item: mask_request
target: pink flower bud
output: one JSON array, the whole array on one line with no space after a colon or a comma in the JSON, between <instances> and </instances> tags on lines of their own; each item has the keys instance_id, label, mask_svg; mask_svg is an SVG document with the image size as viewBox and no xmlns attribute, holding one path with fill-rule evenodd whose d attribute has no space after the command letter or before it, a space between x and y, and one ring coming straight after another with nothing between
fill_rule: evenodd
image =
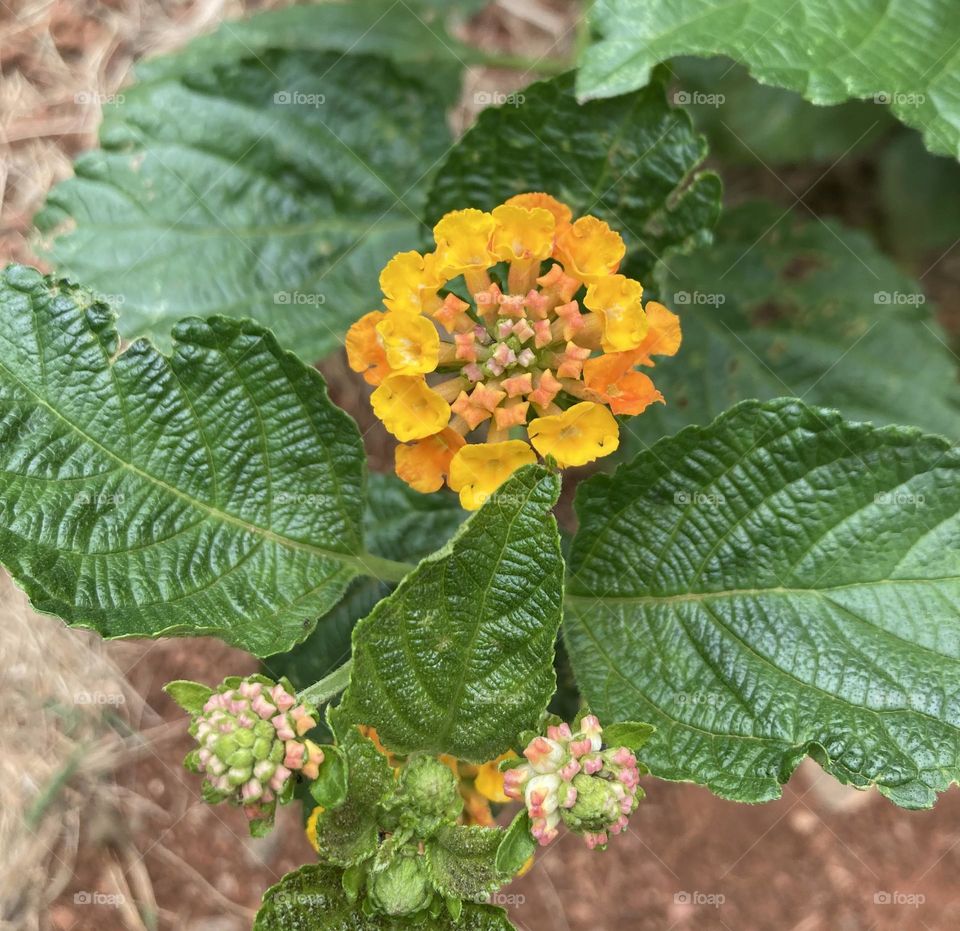
<instances>
[{"instance_id":1,"label":"pink flower bud","mask_svg":"<svg viewBox=\"0 0 960 931\"><path fill-rule=\"evenodd\" d=\"M281 740L286 741L293 740L296 735L291 727L286 714L277 714L271 721L275 728L278 736Z\"/></svg>"},{"instance_id":2,"label":"pink flower bud","mask_svg":"<svg viewBox=\"0 0 960 931\"><path fill-rule=\"evenodd\" d=\"M238 690L240 695L249 699L255 698L262 693L262 683L245 680L240 685Z\"/></svg>"},{"instance_id":3,"label":"pink flower bud","mask_svg":"<svg viewBox=\"0 0 960 931\"><path fill-rule=\"evenodd\" d=\"M252 779L243 785L241 792L241 797L244 802L255 801L259 800L263 793L263 788L258 779Z\"/></svg>"},{"instance_id":4,"label":"pink flower bud","mask_svg":"<svg viewBox=\"0 0 960 931\"><path fill-rule=\"evenodd\" d=\"M579 758L592 751L592 745L590 740L585 738L584 740L572 741L568 744L571 755L576 758Z\"/></svg>"},{"instance_id":5,"label":"pink flower bud","mask_svg":"<svg viewBox=\"0 0 960 931\"><path fill-rule=\"evenodd\" d=\"M281 765L276 767L275 771L270 779L269 785L274 792L279 793L282 791L287 781L291 775L292 771Z\"/></svg>"},{"instance_id":6,"label":"pink flower bud","mask_svg":"<svg viewBox=\"0 0 960 931\"><path fill-rule=\"evenodd\" d=\"M277 711L277 707L273 704L263 695L259 695L252 701L252 709L260 718L266 720L271 718Z\"/></svg>"},{"instance_id":7,"label":"pink flower bud","mask_svg":"<svg viewBox=\"0 0 960 931\"><path fill-rule=\"evenodd\" d=\"M603 767L603 762L602 758L595 756L591 756L583 760L583 771L589 775L593 775L599 772Z\"/></svg>"},{"instance_id":8,"label":"pink flower bud","mask_svg":"<svg viewBox=\"0 0 960 931\"><path fill-rule=\"evenodd\" d=\"M483 371L477 363L471 363L465 366L464 366L462 370L465 376L472 382L478 382L484 379Z\"/></svg>"},{"instance_id":9,"label":"pink flower bud","mask_svg":"<svg viewBox=\"0 0 960 931\"><path fill-rule=\"evenodd\" d=\"M296 699L285 690L282 685L277 684L271 691L271 697L281 712L287 711L296 703Z\"/></svg>"},{"instance_id":10,"label":"pink flower bud","mask_svg":"<svg viewBox=\"0 0 960 931\"><path fill-rule=\"evenodd\" d=\"M540 736L533 739L524 751L524 755L534 770L539 773L545 773L555 771L564 761L566 754L563 745L554 740Z\"/></svg>"},{"instance_id":11,"label":"pink flower bud","mask_svg":"<svg viewBox=\"0 0 960 931\"><path fill-rule=\"evenodd\" d=\"M523 765L509 769L503 774L504 792L508 797L519 800L522 796L522 787L530 776L531 772L530 766Z\"/></svg>"},{"instance_id":12,"label":"pink flower bud","mask_svg":"<svg viewBox=\"0 0 960 931\"><path fill-rule=\"evenodd\" d=\"M525 786L525 800L526 806L532 818L539 818L555 812L559 805L558 790L561 784L560 778L554 774L535 775Z\"/></svg>"},{"instance_id":13,"label":"pink flower bud","mask_svg":"<svg viewBox=\"0 0 960 931\"><path fill-rule=\"evenodd\" d=\"M592 850L599 846L605 846L608 842L608 835L604 832L598 833L588 833L583 835L587 846Z\"/></svg>"},{"instance_id":14,"label":"pink flower bud","mask_svg":"<svg viewBox=\"0 0 960 931\"><path fill-rule=\"evenodd\" d=\"M559 774L563 780L570 782L581 770L581 764L576 760L571 759L564 767L559 770Z\"/></svg>"},{"instance_id":15,"label":"pink flower bud","mask_svg":"<svg viewBox=\"0 0 960 931\"><path fill-rule=\"evenodd\" d=\"M303 765L305 753L305 748L304 744L292 739L285 742L285 755L283 765L290 769L299 770Z\"/></svg>"},{"instance_id":16,"label":"pink flower bud","mask_svg":"<svg viewBox=\"0 0 960 931\"><path fill-rule=\"evenodd\" d=\"M302 736L317 726L317 722L309 713L305 706L301 705L294 708L290 711L290 716L293 720L296 732L298 736Z\"/></svg>"}]
</instances>

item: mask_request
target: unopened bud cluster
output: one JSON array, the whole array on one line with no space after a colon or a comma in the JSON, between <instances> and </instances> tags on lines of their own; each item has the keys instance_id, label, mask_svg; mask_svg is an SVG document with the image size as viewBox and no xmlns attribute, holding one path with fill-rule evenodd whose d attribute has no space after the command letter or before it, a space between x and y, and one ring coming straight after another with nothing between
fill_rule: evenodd
<instances>
[{"instance_id":1,"label":"unopened bud cluster","mask_svg":"<svg viewBox=\"0 0 960 931\"><path fill-rule=\"evenodd\" d=\"M230 801L242 806L250 821L270 825L277 802L287 801L292 791L294 773L299 772L311 779L316 779L324 756L322 750L304 736L317 725L317 709L298 701L284 685L254 675L234 685L221 684L192 719L190 730L200 747L191 752L185 761L188 768L205 775L204 796L210 802Z\"/></svg>"},{"instance_id":2,"label":"unopened bud cluster","mask_svg":"<svg viewBox=\"0 0 960 931\"><path fill-rule=\"evenodd\" d=\"M639 784L639 765L633 753L625 747L604 749L600 722L594 715L585 715L579 723L575 733L567 723L548 727L546 736L539 736L530 741L523 754L527 762L507 770L504 775L504 791L509 797L523 801L532 820L532 833L541 845L546 845L556 838L561 820L572 831L583 836L589 848L605 847L610 837L623 831L643 794Z\"/></svg>"}]
</instances>

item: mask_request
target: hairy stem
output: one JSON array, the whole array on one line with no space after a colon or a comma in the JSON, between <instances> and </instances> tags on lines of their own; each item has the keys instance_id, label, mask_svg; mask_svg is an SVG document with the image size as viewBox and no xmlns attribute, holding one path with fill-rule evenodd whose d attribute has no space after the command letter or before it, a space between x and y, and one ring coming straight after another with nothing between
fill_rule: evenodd
<instances>
[{"instance_id":1,"label":"hairy stem","mask_svg":"<svg viewBox=\"0 0 960 931\"><path fill-rule=\"evenodd\" d=\"M319 681L307 687L298 693L297 697L299 701L305 701L318 707L324 704L342 692L348 686L352 664L351 657L331 673Z\"/></svg>"}]
</instances>

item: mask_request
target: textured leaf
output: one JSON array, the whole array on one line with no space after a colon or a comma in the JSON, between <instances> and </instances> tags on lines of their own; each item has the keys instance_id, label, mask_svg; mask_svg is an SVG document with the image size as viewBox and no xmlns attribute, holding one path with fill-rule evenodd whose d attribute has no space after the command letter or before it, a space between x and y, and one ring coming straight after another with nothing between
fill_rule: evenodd
<instances>
[{"instance_id":1,"label":"textured leaf","mask_svg":"<svg viewBox=\"0 0 960 931\"><path fill-rule=\"evenodd\" d=\"M448 143L441 98L425 83L398 73L390 63L376 58L302 52L265 52L260 56L131 87L121 104L107 112L101 133L101 150L85 153L75 163L76 176L55 187L37 221L43 231L62 231L48 252L54 265L121 305L120 331L124 337L147 335L165 346L172 323L186 314L248 316L270 327L279 340L313 361L340 344L346 327L379 300L378 272L391 255L418 242L424 180Z\"/></svg>"},{"instance_id":2,"label":"textured leaf","mask_svg":"<svg viewBox=\"0 0 960 931\"><path fill-rule=\"evenodd\" d=\"M192 714L201 712L204 705L213 693L211 688L203 684L187 680L175 680L165 684L163 690L185 711Z\"/></svg>"},{"instance_id":3,"label":"textured leaf","mask_svg":"<svg viewBox=\"0 0 960 931\"><path fill-rule=\"evenodd\" d=\"M864 101L850 101L834 106L815 106L796 92L757 83L746 70L725 58L703 59L685 57L671 61L670 68L679 78L679 85L671 96L672 101L685 107L692 115L696 128L707 136L711 156L756 167L812 160L830 162L865 151L897 124L887 108Z\"/></svg>"},{"instance_id":4,"label":"textured leaf","mask_svg":"<svg viewBox=\"0 0 960 931\"><path fill-rule=\"evenodd\" d=\"M347 758L348 772L346 799L335 808L327 808L320 813L316 821L316 839L322 859L344 867L355 865L375 854L378 847L378 804L394 786L393 774L386 757L379 752L371 741L351 729L344 737L341 747Z\"/></svg>"},{"instance_id":5,"label":"textured leaf","mask_svg":"<svg viewBox=\"0 0 960 931\"><path fill-rule=\"evenodd\" d=\"M175 78L190 70L208 70L213 66L262 55L278 49L316 53L333 52L342 55L377 55L414 68L428 68L446 90L456 93L459 85L458 74L468 50L447 33L435 12L419 8L422 4L384 0L364 0L360 3L322 2L264 11L244 20L223 22L214 33L198 37L179 51L150 59L137 65L137 77L141 82Z\"/></svg>"},{"instance_id":6,"label":"textured leaf","mask_svg":"<svg viewBox=\"0 0 960 931\"><path fill-rule=\"evenodd\" d=\"M367 549L376 555L399 561L417 562L443 545L450 537L466 516L454 494L442 493L427 495L416 492L395 476L373 473L368 478L364 524ZM393 586L369 577L360 577L352 581L346 595L336 607L320 620L311 634L289 652L269 657L264 662L266 670L275 678L285 674L299 690L322 679L347 660L351 652L351 634L356 621L370 613L378 601L390 593Z\"/></svg>"},{"instance_id":7,"label":"textured leaf","mask_svg":"<svg viewBox=\"0 0 960 931\"><path fill-rule=\"evenodd\" d=\"M321 747L324 757L317 778L309 783L309 791L314 801L325 808L333 808L342 805L346 800L348 789L348 768L347 755L341 748L331 745L325 745Z\"/></svg>"},{"instance_id":8,"label":"textured leaf","mask_svg":"<svg viewBox=\"0 0 960 931\"><path fill-rule=\"evenodd\" d=\"M880 0L628 0L597 0L591 11L591 27L600 39L583 51L577 93L588 98L621 94L647 83L652 66L676 55L726 55L746 65L758 81L798 91L815 104L837 104L851 98L871 98L889 104L895 116L923 132L930 151L957 156L960 150L960 22L954 0L926 0L919 4L898 4Z\"/></svg>"},{"instance_id":9,"label":"textured leaf","mask_svg":"<svg viewBox=\"0 0 960 931\"><path fill-rule=\"evenodd\" d=\"M927 807L960 773L960 456L945 440L902 427L877 428L842 421L839 415L788 399L768 403L744 402L705 428L691 428L662 441L611 476L597 476L580 486L576 503L580 529L571 553L566 639L585 698L602 720L644 719L658 727L641 754L656 776L702 783L724 797L754 802L772 799L803 756L810 753L842 781L861 787L872 785L905 807Z\"/></svg>"},{"instance_id":10,"label":"textured leaf","mask_svg":"<svg viewBox=\"0 0 960 931\"><path fill-rule=\"evenodd\" d=\"M499 873L495 864L497 852L505 833L501 829L472 826L448 825L443 827L426 843L425 854L429 874L437 890L446 897L476 900L498 888L508 878Z\"/></svg>"},{"instance_id":11,"label":"textured leaf","mask_svg":"<svg viewBox=\"0 0 960 931\"><path fill-rule=\"evenodd\" d=\"M520 105L510 103L484 111L443 163L435 179L427 207L427 219L432 225L444 212L469 206L488 210L519 191L547 191L572 207L575 215L589 212L604 219L622 234L627 245L626 272L643 278L667 249L706 241L719 213L720 181L709 171L689 177L707 153L703 139L695 134L685 112L667 106L662 85L656 84L638 92L611 100L578 105L573 93L573 75L566 75L524 88Z\"/></svg>"},{"instance_id":12,"label":"textured leaf","mask_svg":"<svg viewBox=\"0 0 960 931\"><path fill-rule=\"evenodd\" d=\"M342 889L341 871L327 866L311 864L289 874L265 893L262 906L257 916L253 931L402 931L411 927L410 920L364 915L359 906L350 903ZM468 903L464 906L458 923L444 916L429 919L430 931L512 931L513 927L501 909Z\"/></svg>"},{"instance_id":13,"label":"textured leaf","mask_svg":"<svg viewBox=\"0 0 960 931\"><path fill-rule=\"evenodd\" d=\"M553 647L561 614L563 566L555 520L549 513L559 494L559 477L532 465L519 471L473 515L445 547L423 561L354 631L354 667L343 707L353 720L374 726L386 746L399 753L422 751L446 753L477 762L493 759L508 748L517 732L536 723L555 688Z\"/></svg>"},{"instance_id":14,"label":"textured leaf","mask_svg":"<svg viewBox=\"0 0 960 931\"><path fill-rule=\"evenodd\" d=\"M120 353L112 312L82 288L12 265L0 285L0 558L39 609L109 637L214 634L262 656L293 644L339 599L349 580L361 570L363 454L355 423L330 402L320 374L279 348L272 335L251 323L220 318L182 321L175 329L173 352L167 358L142 339Z\"/></svg>"},{"instance_id":15,"label":"textured leaf","mask_svg":"<svg viewBox=\"0 0 960 931\"><path fill-rule=\"evenodd\" d=\"M531 834L531 819L525 807L516 815L508 828L501 836L501 840L495 856L495 866L498 871L509 876L515 875L535 853L537 845Z\"/></svg>"},{"instance_id":16,"label":"textured leaf","mask_svg":"<svg viewBox=\"0 0 960 931\"><path fill-rule=\"evenodd\" d=\"M862 234L842 228L832 221L807 220L769 204L752 204L726 213L718 227L716 245L674 258L661 271L658 292L665 303L681 315L684 342L677 357L662 361L651 375L667 401L625 422L621 445L626 456L690 423L704 424L740 400L795 395L812 403L837 407L847 418L885 423L906 423L955 437L960 431L960 395L955 364L918 282L905 275Z\"/></svg>"}]
</instances>

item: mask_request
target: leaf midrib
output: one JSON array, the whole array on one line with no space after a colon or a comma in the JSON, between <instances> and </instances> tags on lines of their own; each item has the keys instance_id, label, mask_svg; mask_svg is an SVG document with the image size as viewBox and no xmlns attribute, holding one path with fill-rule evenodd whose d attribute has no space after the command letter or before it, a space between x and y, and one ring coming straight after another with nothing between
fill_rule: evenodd
<instances>
[{"instance_id":1,"label":"leaf midrib","mask_svg":"<svg viewBox=\"0 0 960 931\"><path fill-rule=\"evenodd\" d=\"M349 554L328 549L283 535L212 506L196 498L129 462L96 440L79 426L56 409L29 385L14 374L1 360L0 372L34 399L37 405L45 409L86 442L131 474L165 492L188 503L191 507L217 521L237 527L247 533L288 548L306 552L323 559L338 561L353 568L359 573L370 574L366 563L381 562L380 558L365 553Z\"/></svg>"}]
</instances>

